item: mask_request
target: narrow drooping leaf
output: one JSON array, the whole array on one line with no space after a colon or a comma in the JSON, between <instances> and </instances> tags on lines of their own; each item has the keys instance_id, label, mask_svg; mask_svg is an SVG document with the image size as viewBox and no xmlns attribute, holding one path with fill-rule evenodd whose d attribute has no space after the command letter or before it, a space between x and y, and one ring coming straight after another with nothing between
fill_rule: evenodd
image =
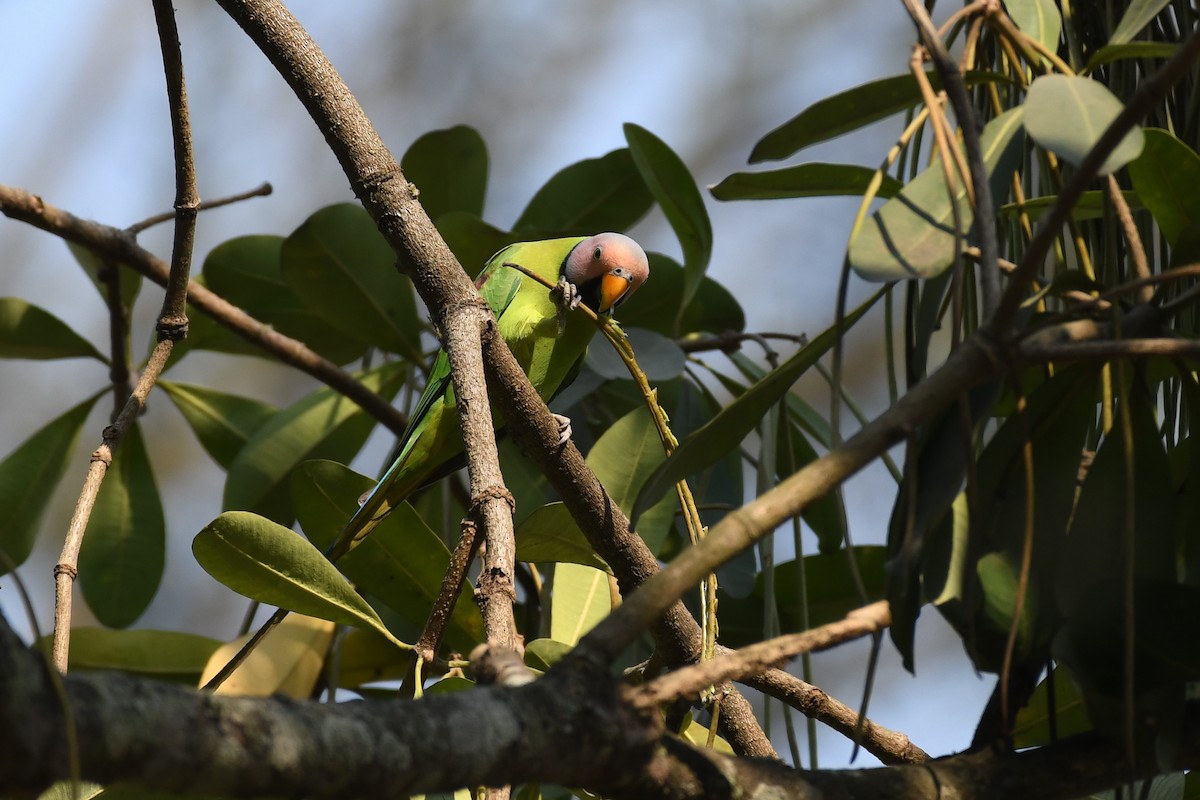
<instances>
[{"instance_id":1,"label":"narrow drooping leaf","mask_svg":"<svg viewBox=\"0 0 1200 800\"><path fill-rule=\"evenodd\" d=\"M1131 0L1127 7L1123 16L1117 27L1109 38L1109 45L1120 45L1130 41L1164 8L1168 5L1169 0Z\"/></svg>"},{"instance_id":2,"label":"narrow drooping leaf","mask_svg":"<svg viewBox=\"0 0 1200 800\"><path fill-rule=\"evenodd\" d=\"M598 556L571 517L569 512L561 502L554 502L541 507L528 516L516 531L516 559L527 562L574 563L589 566L611 572L607 564Z\"/></svg>"},{"instance_id":3,"label":"narrow drooping leaf","mask_svg":"<svg viewBox=\"0 0 1200 800\"><path fill-rule=\"evenodd\" d=\"M1078 165L1091 150L1104 132L1123 109L1123 104L1104 84L1083 76L1048 75L1037 78L1030 87L1024 106L1026 131L1039 145L1054 152L1071 164ZM1143 131L1135 125L1105 160L1098 171L1098 175L1107 175L1137 158L1143 147Z\"/></svg>"},{"instance_id":4,"label":"narrow drooping leaf","mask_svg":"<svg viewBox=\"0 0 1200 800\"><path fill-rule=\"evenodd\" d=\"M6 297L0 299L0 358L42 360L85 357L93 358L104 363L109 361L94 346L51 313L20 298Z\"/></svg>"},{"instance_id":5,"label":"narrow drooping leaf","mask_svg":"<svg viewBox=\"0 0 1200 800\"><path fill-rule=\"evenodd\" d=\"M669 337L702 332L716 333L728 331L742 331L745 327L745 315L738 302L726 288L708 276L704 277L692 300L679 319L677 312L682 301L685 280L683 268L671 259L658 253L649 253L648 257L653 280L647 281L632 298L619 309L619 318L623 326L652 330Z\"/></svg>"},{"instance_id":6,"label":"narrow drooping leaf","mask_svg":"<svg viewBox=\"0 0 1200 800\"><path fill-rule=\"evenodd\" d=\"M165 563L165 523L162 505L139 425L135 423L120 444L99 492L89 520L79 558L80 581L83 595L90 609L105 626L118 628L128 627L143 613L157 592Z\"/></svg>"},{"instance_id":7,"label":"narrow drooping leaf","mask_svg":"<svg viewBox=\"0 0 1200 800\"><path fill-rule=\"evenodd\" d=\"M627 123L623 128L635 164L651 193L662 208L682 247L685 275L681 309L687 307L699 287L711 257L713 237L712 228L700 191L692 175L677 154L654 134L632 123Z\"/></svg>"},{"instance_id":8,"label":"narrow drooping leaf","mask_svg":"<svg viewBox=\"0 0 1200 800\"><path fill-rule=\"evenodd\" d=\"M1200 230L1200 155L1169 132L1161 129L1149 128L1144 131L1144 147L1140 156L1128 164L1130 179L1142 204L1150 211L1163 234L1172 245L1178 244L1186 232Z\"/></svg>"},{"instance_id":9,"label":"narrow drooping leaf","mask_svg":"<svg viewBox=\"0 0 1200 800\"><path fill-rule=\"evenodd\" d=\"M955 255L954 213L941 164L935 162L907 185L898 196L888 201L866 221L850 243L849 259L857 274L867 280L888 281L912 278L929 278L941 273L953 263ZM1019 107L1001 114L986 125L981 135L981 146L989 175L999 170L1011 145L1015 154L1024 110ZM953 201L958 206L963 243L974 219L964 191L960 184Z\"/></svg>"},{"instance_id":10,"label":"narrow drooping leaf","mask_svg":"<svg viewBox=\"0 0 1200 800\"><path fill-rule=\"evenodd\" d=\"M421 204L431 219L436 220L443 214L453 211L461 211L478 215L482 213L488 174L488 155L484 140L476 130L467 126L459 125L447 129L431 131L417 138L403 156L400 164L405 177L417 187Z\"/></svg>"},{"instance_id":11,"label":"narrow drooping leaf","mask_svg":"<svg viewBox=\"0 0 1200 800\"><path fill-rule=\"evenodd\" d=\"M1179 44L1163 42L1136 41L1122 44L1109 44L1099 49L1089 58L1085 72L1091 72L1106 64L1121 60L1132 59L1167 59L1173 56L1179 49Z\"/></svg>"},{"instance_id":12,"label":"narrow drooping leaf","mask_svg":"<svg viewBox=\"0 0 1200 800\"><path fill-rule=\"evenodd\" d=\"M336 625L332 622L299 614L291 614L267 634L244 661L215 691L220 695L262 697L281 695L299 700L309 700L324 671L325 658L331 644ZM197 684L204 687L238 653L254 634L248 633L222 646L211 655Z\"/></svg>"},{"instance_id":13,"label":"narrow drooping leaf","mask_svg":"<svg viewBox=\"0 0 1200 800\"><path fill-rule=\"evenodd\" d=\"M63 475L80 431L99 395L97 394L59 416L37 431L0 462L0 508L5 509L0 519L0 548L17 567L27 559L33 547L41 518L54 491ZM0 563L0 574L7 572L7 567Z\"/></svg>"},{"instance_id":14,"label":"narrow drooping leaf","mask_svg":"<svg viewBox=\"0 0 1200 800\"><path fill-rule=\"evenodd\" d=\"M304 537L265 518L249 512L231 511L222 514L206 526L193 540L192 551L201 567L213 577L234 591L259 602L353 627L372 629L399 645L374 610L354 589L340 572Z\"/></svg>"},{"instance_id":15,"label":"narrow drooping leaf","mask_svg":"<svg viewBox=\"0 0 1200 800\"><path fill-rule=\"evenodd\" d=\"M440 537L430 529L409 504L403 503L388 515L369 537L336 563L337 568L354 582L359 589L395 612L418 631L424 626L449 564L450 553ZM333 543L357 507L358 498L374 485L374 481L332 461L307 461L294 472L291 487L298 519L308 539L319 548L326 548ZM472 597L472 586L465 580L447 630L447 643L456 650L467 652L484 638L482 617Z\"/></svg>"},{"instance_id":16,"label":"narrow drooping leaf","mask_svg":"<svg viewBox=\"0 0 1200 800\"><path fill-rule=\"evenodd\" d=\"M72 242L66 242L69 251L82 268L99 293L102 298L106 298L108 292L106 283L101 280L101 272L105 268L103 260L92 251L82 246ZM142 282L142 275L132 269L118 267L120 271L120 288L123 307L127 309L131 308L139 292Z\"/></svg>"},{"instance_id":17,"label":"narrow drooping leaf","mask_svg":"<svg viewBox=\"0 0 1200 800\"><path fill-rule=\"evenodd\" d=\"M325 458L345 462L351 460L365 442L375 421L348 399L329 388L322 388L278 412L256 431L229 466L223 501L224 508L254 511L283 524L294 520L288 480L292 470L304 460ZM384 397L391 398L399 388L404 376L403 365L394 361L359 377L364 384Z\"/></svg>"},{"instance_id":18,"label":"narrow drooping leaf","mask_svg":"<svg viewBox=\"0 0 1200 800\"><path fill-rule=\"evenodd\" d=\"M196 683L209 659L222 643L217 640L194 634L175 631L139 629L125 630L91 627L77 627L72 629L68 665L70 670L111 670L192 684Z\"/></svg>"},{"instance_id":19,"label":"narrow drooping leaf","mask_svg":"<svg viewBox=\"0 0 1200 800\"><path fill-rule=\"evenodd\" d=\"M623 147L599 158L580 161L559 171L538 191L514 224L513 231L523 239L549 238L558 236L587 235L608 231L625 231L644 216L653 203L653 199L638 171L629 150Z\"/></svg>"},{"instance_id":20,"label":"narrow drooping leaf","mask_svg":"<svg viewBox=\"0 0 1200 800\"><path fill-rule=\"evenodd\" d=\"M864 194L875 176L875 169L852 164L808 163L773 171L733 173L709 189L716 199L725 201L830 196L859 196ZM903 185L892 176L884 174L875 196L885 200L895 196Z\"/></svg>"},{"instance_id":21,"label":"narrow drooping leaf","mask_svg":"<svg viewBox=\"0 0 1200 800\"><path fill-rule=\"evenodd\" d=\"M1039 220L1058 200L1057 195L1047 195L1027 199L1021 203L1009 203L1002 206L999 211L1007 220L1016 219L1022 210L1033 221ZM1107 192L1096 190L1083 192L1071 213L1071 218L1076 221L1083 221L1102 218L1106 212ZM1121 194L1132 211L1143 209L1143 204L1139 194L1133 191L1125 191ZM1149 139L1147 139L1147 148L1143 150L1143 155L1129 165L1131 175L1135 164L1140 162L1149 148Z\"/></svg>"},{"instance_id":22,"label":"narrow drooping leaf","mask_svg":"<svg viewBox=\"0 0 1200 800\"><path fill-rule=\"evenodd\" d=\"M832 326L724 408L710 422L680 443L678 449L653 472L642 487L632 512L635 523L642 512L660 500L669 487L682 478L700 471L716 462L719 458L737 446L750 433L769 407L779 400L805 371L831 348L839 334L837 327ZM883 294L881 289L844 318L844 329L849 329L866 313Z\"/></svg>"},{"instance_id":23,"label":"narrow drooping leaf","mask_svg":"<svg viewBox=\"0 0 1200 800\"><path fill-rule=\"evenodd\" d=\"M570 563L559 563L555 569L551 609L550 638L572 646L578 643L579 639L609 613L611 606L608 573L593 568Z\"/></svg>"},{"instance_id":24,"label":"narrow drooping leaf","mask_svg":"<svg viewBox=\"0 0 1200 800\"><path fill-rule=\"evenodd\" d=\"M422 323L417 311L412 283L397 271L395 254L361 205L347 203L325 207L311 216L284 241L280 255L281 276L304 305L342 333L365 340L374 346L403 355L416 364L423 360L420 339Z\"/></svg>"},{"instance_id":25,"label":"narrow drooping leaf","mask_svg":"<svg viewBox=\"0 0 1200 800\"><path fill-rule=\"evenodd\" d=\"M160 381L159 385L185 418L207 453L221 466L228 469L248 440L279 410L275 407L254 399L227 393L206 386Z\"/></svg>"}]
</instances>

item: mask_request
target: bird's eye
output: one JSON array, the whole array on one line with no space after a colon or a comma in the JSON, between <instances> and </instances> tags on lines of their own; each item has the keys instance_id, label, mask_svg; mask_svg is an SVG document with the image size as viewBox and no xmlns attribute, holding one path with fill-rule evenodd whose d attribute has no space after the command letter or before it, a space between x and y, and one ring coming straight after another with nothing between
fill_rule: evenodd
<instances>
[{"instance_id":1,"label":"bird's eye","mask_svg":"<svg viewBox=\"0 0 1200 800\"><path fill-rule=\"evenodd\" d=\"M600 260L602 256L602 247L596 246L593 252L593 256L594 260Z\"/></svg>"}]
</instances>

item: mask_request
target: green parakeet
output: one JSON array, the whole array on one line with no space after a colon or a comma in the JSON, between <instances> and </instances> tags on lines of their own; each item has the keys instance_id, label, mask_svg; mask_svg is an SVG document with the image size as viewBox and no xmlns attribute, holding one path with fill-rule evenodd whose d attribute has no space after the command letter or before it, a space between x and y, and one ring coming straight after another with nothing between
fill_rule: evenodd
<instances>
[{"instance_id":1,"label":"green parakeet","mask_svg":"<svg viewBox=\"0 0 1200 800\"><path fill-rule=\"evenodd\" d=\"M646 255L634 240L618 233L603 233L588 237L576 237L512 244L491 257L475 284L496 317L498 329L541 397L547 402L575 376L596 327L581 314L568 313L582 302L598 314L609 314L647 279L649 271ZM443 350L437 357L400 445L397 458L342 531L340 537L327 554L334 561L362 540L386 515L464 451L455 405L448 358ZM546 287L503 264L513 262L558 285L559 306Z\"/></svg>"}]
</instances>

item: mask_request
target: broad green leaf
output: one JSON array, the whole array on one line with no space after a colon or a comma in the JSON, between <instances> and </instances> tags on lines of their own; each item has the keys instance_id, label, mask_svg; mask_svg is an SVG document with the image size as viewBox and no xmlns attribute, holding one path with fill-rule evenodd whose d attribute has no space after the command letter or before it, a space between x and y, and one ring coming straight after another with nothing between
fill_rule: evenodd
<instances>
[{"instance_id":1,"label":"broad green leaf","mask_svg":"<svg viewBox=\"0 0 1200 800\"><path fill-rule=\"evenodd\" d=\"M279 410L275 407L254 399L223 392L205 386L160 380L159 385L183 415L207 453L223 468L228 469L249 439Z\"/></svg>"},{"instance_id":2,"label":"broad green leaf","mask_svg":"<svg viewBox=\"0 0 1200 800\"><path fill-rule=\"evenodd\" d=\"M139 425L134 423L117 449L92 510L79 558L80 581L84 598L99 621L108 627L123 628L133 623L144 611L156 594L163 572L165 557L165 523L163 509Z\"/></svg>"},{"instance_id":3,"label":"broad green leaf","mask_svg":"<svg viewBox=\"0 0 1200 800\"><path fill-rule=\"evenodd\" d=\"M953 263L955 254L954 214L941 165L937 161L912 180L897 196L886 203L867 220L850 243L849 259L857 274L867 280L888 281L912 278L929 278L941 273ZM1001 114L986 125L981 135L981 147L989 176L996 173L1011 145L1018 144L1023 110L1019 107ZM960 211L963 245L974 218L966 198L965 190L960 185L954 200Z\"/></svg>"},{"instance_id":4,"label":"broad green leaf","mask_svg":"<svg viewBox=\"0 0 1200 800\"><path fill-rule=\"evenodd\" d=\"M1028 703L1018 713L1012 733L1013 745L1018 748L1036 747L1051 744L1054 740L1051 736L1051 718L1058 738L1063 739L1092 729L1082 697L1064 668L1055 668L1049 678L1043 679L1038 685ZM1047 681L1053 682L1054 706L1050 706L1050 694Z\"/></svg>"},{"instance_id":5,"label":"broad green leaf","mask_svg":"<svg viewBox=\"0 0 1200 800\"><path fill-rule=\"evenodd\" d=\"M541 507L528 516L516 531L516 557L518 561L559 563L567 562L590 566L612 573L605 561L597 555L572 518L569 512L561 502L555 502Z\"/></svg>"},{"instance_id":6,"label":"broad green leaf","mask_svg":"<svg viewBox=\"0 0 1200 800\"><path fill-rule=\"evenodd\" d=\"M647 281L630 300L619 308L618 317L624 326L652 330L670 337L689 333L739 331L745 329L745 316L738 302L726 288L705 275L693 298L684 310L681 320L677 317L684 289L684 271L676 262L658 253L648 254L652 279Z\"/></svg>"},{"instance_id":7,"label":"broad green leaf","mask_svg":"<svg viewBox=\"0 0 1200 800\"><path fill-rule=\"evenodd\" d=\"M1009 14L1020 30L1052 52L1057 51L1062 25L1062 17L1053 0L1005 0L1004 4Z\"/></svg>"},{"instance_id":8,"label":"broad green leaf","mask_svg":"<svg viewBox=\"0 0 1200 800\"><path fill-rule=\"evenodd\" d=\"M1179 45L1175 43L1138 41L1121 44L1109 44L1097 51L1089 58L1085 72L1091 72L1104 65L1115 61L1129 59L1167 59L1173 57L1179 49Z\"/></svg>"},{"instance_id":9,"label":"broad green leaf","mask_svg":"<svg viewBox=\"0 0 1200 800\"><path fill-rule=\"evenodd\" d=\"M808 598L809 624L814 627L839 620L863 604L851 576L848 560L849 553L853 552L870 601L881 599L884 591L886 551L884 547L871 545L824 554L805 556L803 560ZM761 641L764 600L764 574L757 577L753 593L744 598L731 597L719 589L718 605L722 644L732 647L739 647ZM792 560L775 566L774 585L782 633L803 631L802 622L798 563Z\"/></svg>"},{"instance_id":10,"label":"broad green leaf","mask_svg":"<svg viewBox=\"0 0 1200 800\"><path fill-rule=\"evenodd\" d=\"M364 340L377 347L403 355L414 363L423 363L420 338L422 327L411 282L396 270L397 257L367 213L357 204L346 203L326 207L313 214L283 242L280 259L282 277L302 303L343 334Z\"/></svg>"},{"instance_id":11,"label":"broad green leaf","mask_svg":"<svg viewBox=\"0 0 1200 800\"><path fill-rule=\"evenodd\" d=\"M499 229L487 223L477 216L466 212L452 211L436 219L435 224L441 234L467 274L473 278L477 277L492 257L506 246L520 240L516 235Z\"/></svg>"},{"instance_id":12,"label":"broad green leaf","mask_svg":"<svg viewBox=\"0 0 1200 800\"><path fill-rule=\"evenodd\" d=\"M756 144L749 159L751 163L787 158L806 146L830 139L918 105L922 102L922 94L914 76L909 73L866 83L820 100L766 135ZM995 73L972 71L964 76L968 87L987 82L1002 82L1008 79ZM931 70L927 75L935 90L940 88L940 78Z\"/></svg>"},{"instance_id":13,"label":"broad green leaf","mask_svg":"<svg viewBox=\"0 0 1200 800\"><path fill-rule=\"evenodd\" d=\"M325 386L275 414L253 434L228 468L223 501L223 508L254 511L283 524L289 524L294 519L288 481L292 470L304 460L325 458L345 462L350 461L365 442L376 423L354 403L330 388ZM404 377L403 363L393 361L359 377L366 386L386 398L394 396Z\"/></svg>"},{"instance_id":14,"label":"broad green leaf","mask_svg":"<svg viewBox=\"0 0 1200 800\"><path fill-rule=\"evenodd\" d=\"M736 447L754 428L770 406L786 393L802 374L832 347L839 333L837 326L832 326L721 410L709 423L682 441L672 456L661 464L645 482L641 489L631 515L634 521L648 508L659 501L668 488L679 480L702 470ZM882 288L844 318L843 330L848 330L866 313L883 294Z\"/></svg>"},{"instance_id":15,"label":"broad green leaf","mask_svg":"<svg viewBox=\"0 0 1200 800\"><path fill-rule=\"evenodd\" d=\"M559 563L555 568L551 606L550 638L572 646L578 643L579 639L608 614L611 608L611 601L608 573L593 568L570 563Z\"/></svg>"},{"instance_id":16,"label":"broad green leaf","mask_svg":"<svg viewBox=\"0 0 1200 800\"><path fill-rule=\"evenodd\" d=\"M34 545L40 521L50 499L65 471L81 429L100 394L96 394L56 418L36 432L0 462L0 508L5 509L0 519L0 548L17 567L27 559ZM7 566L0 563L0 574L7 572Z\"/></svg>"},{"instance_id":17,"label":"broad green leaf","mask_svg":"<svg viewBox=\"0 0 1200 800\"><path fill-rule=\"evenodd\" d=\"M832 440L832 432L827 420L807 402L794 392L789 392L786 398L790 414L797 425L825 448L830 448ZM730 354L730 360L744 377L756 382L760 380L767 374L767 370L753 361L741 351ZM729 379L725 376L718 376L726 386ZM739 387L735 392L739 394L745 387Z\"/></svg>"},{"instance_id":18,"label":"broad green leaf","mask_svg":"<svg viewBox=\"0 0 1200 800\"><path fill-rule=\"evenodd\" d=\"M258 320L273 327L281 333L301 341L315 351L338 364L344 364L363 356L368 346L364 335L349 336L332 328L322 317L303 305L280 271L283 237L267 235L250 235L227 240L215 247L206 258L198 281L232 303L244 309ZM263 356L264 352L198 314L185 341L187 348L206 349Z\"/></svg>"},{"instance_id":19,"label":"broad green leaf","mask_svg":"<svg viewBox=\"0 0 1200 800\"><path fill-rule=\"evenodd\" d=\"M385 518L370 536L337 562L337 568L354 582L359 590L391 609L418 631L424 626L449 564L450 553L440 537L429 528L408 503L403 503ZM291 488L298 519L308 539L321 549L331 546L358 506L358 497L374 486L374 481L332 461L307 461L293 472ZM447 645L465 654L484 638L482 617L472 597L472 586L464 580L447 632Z\"/></svg>"},{"instance_id":20,"label":"broad green leaf","mask_svg":"<svg viewBox=\"0 0 1200 800\"><path fill-rule=\"evenodd\" d=\"M399 650L385 638L370 630L351 630L341 641L337 675L338 687L355 689L365 684L387 681L401 681L411 670L411 656Z\"/></svg>"},{"instance_id":21,"label":"broad green leaf","mask_svg":"<svg viewBox=\"0 0 1200 800\"><path fill-rule=\"evenodd\" d=\"M1024 104L1026 129L1030 137L1043 147L1054 152L1071 164L1078 166L1123 109L1123 103L1103 84L1090 78L1078 76L1046 75L1036 79L1030 87ZM1098 169L1098 175L1107 175L1136 159L1142 150L1144 138L1140 127L1134 126Z\"/></svg>"},{"instance_id":22,"label":"broad green leaf","mask_svg":"<svg viewBox=\"0 0 1200 800\"><path fill-rule=\"evenodd\" d=\"M107 284L100 279L101 272L104 267L104 261L92 251L78 244L71 242L66 242L68 248L72 255L83 269L103 299L107 299ZM143 276L129 267L121 268L120 273L120 290L123 306L127 309L131 309L142 285Z\"/></svg>"},{"instance_id":23,"label":"broad green leaf","mask_svg":"<svg viewBox=\"0 0 1200 800\"><path fill-rule=\"evenodd\" d=\"M632 123L625 123L624 132L635 164L651 193L662 208L682 247L685 277L680 312L687 307L698 290L711 257L713 238L711 223L695 180L680 158L660 139L648 131Z\"/></svg>"},{"instance_id":24,"label":"broad green leaf","mask_svg":"<svg viewBox=\"0 0 1200 800\"><path fill-rule=\"evenodd\" d=\"M1076 221L1084 221L1103 218L1108 202L1106 191L1092 190L1083 193L1071 212L1071 218ZM1010 220L1015 220L1022 209L1032 221L1038 221L1058 200L1057 194L1026 199L1023 204L1007 203L1000 208L1001 215ZM1135 191L1123 191L1122 195L1132 211L1143 209L1141 197ZM1142 155L1129 165L1131 175L1135 165L1144 158L1149 147L1149 131L1147 131L1147 146Z\"/></svg>"},{"instance_id":25,"label":"broad green leaf","mask_svg":"<svg viewBox=\"0 0 1200 800\"><path fill-rule=\"evenodd\" d=\"M90 357L107 364L109 360L89 342L51 313L20 298L6 297L0 299L0 358L43 360L66 358Z\"/></svg>"},{"instance_id":26,"label":"broad green leaf","mask_svg":"<svg viewBox=\"0 0 1200 800\"><path fill-rule=\"evenodd\" d=\"M540 638L526 644L524 660L527 665L544 672L548 670L565 656L572 649L571 645L548 638Z\"/></svg>"},{"instance_id":27,"label":"broad green leaf","mask_svg":"<svg viewBox=\"0 0 1200 800\"><path fill-rule=\"evenodd\" d=\"M580 161L559 171L537 192L513 226L513 231L523 239L531 239L593 234L608 231L625 231L645 215L654 201L627 148L621 148L599 158Z\"/></svg>"},{"instance_id":28,"label":"broad green leaf","mask_svg":"<svg viewBox=\"0 0 1200 800\"><path fill-rule=\"evenodd\" d=\"M337 626L333 622L299 614L290 614L279 624L271 629L244 661L214 692L219 695L264 697L280 695L298 700L309 700L324 671L324 664ZM223 669L255 634L251 632L223 645L212 654L197 683L203 687Z\"/></svg>"},{"instance_id":29,"label":"broad green leaf","mask_svg":"<svg viewBox=\"0 0 1200 800\"><path fill-rule=\"evenodd\" d=\"M675 341L651 330L630 327L625 330L639 366L650 382L666 382L682 375L687 357ZM598 336L587 352L587 366L605 379L632 380L627 366L606 339Z\"/></svg>"},{"instance_id":30,"label":"broad green leaf","mask_svg":"<svg viewBox=\"0 0 1200 800\"><path fill-rule=\"evenodd\" d=\"M201 567L219 582L236 592L259 602L353 627L374 630L399 646L406 646L391 635L376 612L355 590L341 573L304 537L265 518L249 512L227 511L216 518L197 534L193 541L192 551Z\"/></svg>"},{"instance_id":31,"label":"broad green leaf","mask_svg":"<svg viewBox=\"0 0 1200 800\"><path fill-rule=\"evenodd\" d=\"M112 670L159 679L195 684L209 659L222 644L219 640L184 632L142 629L125 630L91 627L78 627L71 630L69 661L69 670Z\"/></svg>"},{"instance_id":32,"label":"broad green leaf","mask_svg":"<svg viewBox=\"0 0 1200 800\"><path fill-rule=\"evenodd\" d=\"M858 165L826 163L809 163L767 172L735 172L709 189L716 199L725 201L847 195L860 196L864 194L875 176L876 170ZM894 197L901 189L903 184L891 176L884 174L875 196L884 199Z\"/></svg>"},{"instance_id":33,"label":"broad green leaf","mask_svg":"<svg viewBox=\"0 0 1200 800\"><path fill-rule=\"evenodd\" d=\"M1172 245L1178 244L1185 233L1200 229L1200 155L1166 130L1149 128L1144 131L1145 146L1140 156L1128 164L1130 178L1140 200L1151 213L1163 234Z\"/></svg>"},{"instance_id":34,"label":"broad green leaf","mask_svg":"<svg viewBox=\"0 0 1200 800\"><path fill-rule=\"evenodd\" d=\"M1169 0L1131 0L1120 22L1109 38L1109 46L1123 44L1130 41L1149 24L1154 17L1169 4Z\"/></svg>"},{"instance_id":35,"label":"broad green leaf","mask_svg":"<svg viewBox=\"0 0 1200 800\"><path fill-rule=\"evenodd\" d=\"M401 165L405 177L417 187L421 204L431 219L435 220L446 212L461 211L478 215L483 211L489 163L485 142L477 131L467 126L459 125L446 129L432 131L421 136L411 145L402 158Z\"/></svg>"},{"instance_id":36,"label":"broad green leaf","mask_svg":"<svg viewBox=\"0 0 1200 800\"><path fill-rule=\"evenodd\" d=\"M625 513L632 515L635 499L648 478L666 459L662 444L648 410L644 407L636 407L609 427L590 450L586 460L611 497ZM659 550L672 524L676 502L675 493L670 493L638 514L636 530L653 553Z\"/></svg>"}]
</instances>

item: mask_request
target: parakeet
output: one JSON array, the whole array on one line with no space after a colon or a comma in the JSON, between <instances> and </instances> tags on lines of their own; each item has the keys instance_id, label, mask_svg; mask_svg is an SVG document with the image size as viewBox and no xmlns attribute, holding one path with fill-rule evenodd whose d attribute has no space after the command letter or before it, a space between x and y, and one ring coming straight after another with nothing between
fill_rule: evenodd
<instances>
[{"instance_id":1,"label":"parakeet","mask_svg":"<svg viewBox=\"0 0 1200 800\"><path fill-rule=\"evenodd\" d=\"M649 276L648 260L642 248L630 237L610 232L587 237L576 237L512 244L492 256L475 283L496 317L498 329L540 396L547 402L577 374L595 326L581 314L570 312L582 302L598 314L609 314L636 291ZM434 361L425 390L415 407L393 464L363 502L326 555L333 561L364 538L387 514L464 451L451 383L449 360L443 350ZM546 287L504 264L513 262L557 285L556 302Z\"/></svg>"}]
</instances>

